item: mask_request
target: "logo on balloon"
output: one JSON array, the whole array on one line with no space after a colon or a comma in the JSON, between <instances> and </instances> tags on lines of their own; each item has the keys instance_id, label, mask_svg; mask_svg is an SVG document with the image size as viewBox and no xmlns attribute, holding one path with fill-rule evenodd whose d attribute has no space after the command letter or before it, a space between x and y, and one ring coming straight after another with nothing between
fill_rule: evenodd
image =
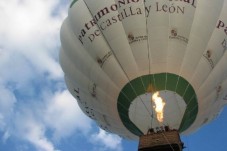
<instances>
[{"instance_id":1,"label":"logo on balloon","mask_svg":"<svg viewBox=\"0 0 227 151\"><path fill-rule=\"evenodd\" d=\"M147 35L144 35L134 36L134 34L130 32L128 35L128 40L130 45L131 44L135 42L139 42L142 41L147 40Z\"/></svg>"},{"instance_id":2,"label":"logo on balloon","mask_svg":"<svg viewBox=\"0 0 227 151\"><path fill-rule=\"evenodd\" d=\"M211 50L207 50L206 54L208 58L211 58L211 53L212 55Z\"/></svg>"},{"instance_id":3,"label":"logo on balloon","mask_svg":"<svg viewBox=\"0 0 227 151\"><path fill-rule=\"evenodd\" d=\"M129 33L128 36L129 41L133 41L134 39L134 37L132 33Z\"/></svg>"},{"instance_id":4,"label":"logo on balloon","mask_svg":"<svg viewBox=\"0 0 227 151\"><path fill-rule=\"evenodd\" d=\"M187 44L188 42L188 38L184 37L185 36L180 35L177 29L178 28L173 28L170 30L170 34L169 39L175 39L183 42Z\"/></svg>"},{"instance_id":5,"label":"logo on balloon","mask_svg":"<svg viewBox=\"0 0 227 151\"><path fill-rule=\"evenodd\" d=\"M174 37L178 36L177 35L177 29L172 29L171 31L171 35Z\"/></svg>"},{"instance_id":6,"label":"logo on balloon","mask_svg":"<svg viewBox=\"0 0 227 151\"><path fill-rule=\"evenodd\" d=\"M208 49L210 50L207 50L203 56L204 56L210 65L212 70L214 67L215 66L213 61L211 57L212 57L212 50Z\"/></svg>"}]
</instances>

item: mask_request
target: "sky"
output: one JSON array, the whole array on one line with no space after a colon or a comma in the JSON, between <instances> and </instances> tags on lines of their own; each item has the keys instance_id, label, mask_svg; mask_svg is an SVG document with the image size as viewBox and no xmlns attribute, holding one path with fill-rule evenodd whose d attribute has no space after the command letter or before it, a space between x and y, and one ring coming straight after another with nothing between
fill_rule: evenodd
<instances>
[{"instance_id":1,"label":"sky","mask_svg":"<svg viewBox=\"0 0 227 151\"><path fill-rule=\"evenodd\" d=\"M66 16L70 4L70 0L0 0L0 102L0 151L137 151L138 141L125 140L116 135L105 132L98 127L95 122L91 120L82 113L76 101L67 90L64 81L64 75L59 63L58 57L60 46L60 41L59 37L61 24ZM222 113L216 120L190 135L181 137L187 147L184 151L222 151L227 149L227 109L224 109Z\"/></svg>"}]
</instances>

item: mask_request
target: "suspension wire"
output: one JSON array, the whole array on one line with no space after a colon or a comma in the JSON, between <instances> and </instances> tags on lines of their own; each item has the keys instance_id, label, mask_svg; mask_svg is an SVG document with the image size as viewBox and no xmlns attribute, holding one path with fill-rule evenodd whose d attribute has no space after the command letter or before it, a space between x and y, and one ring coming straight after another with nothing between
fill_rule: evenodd
<instances>
[{"instance_id":1,"label":"suspension wire","mask_svg":"<svg viewBox=\"0 0 227 151\"><path fill-rule=\"evenodd\" d=\"M109 43L104 35L102 31L98 25L97 23L97 27L100 31L100 32L102 35L105 41L109 47L113 54L117 62L124 73L130 85L133 90L134 94L139 97L139 98L144 106L149 115L152 117L152 113L150 113L150 111L145 104L140 96L138 96L135 90L132 84L131 83L130 79L123 67L120 62L117 58L117 57ZM92 17L92 13L87 4L84 0L83 0L89 11Z\"/></svg>"},{"instance_id":2,"label":"suspension wire","mask_svg":"<svg viewBox=\"0 0 227 151\"><path fill-rule=\"evenodd\" d=\"M146 27L147 39L147 43L148 57L148 61L149 65L148 63L149 69L149 75L151 75L151 64L150 51L149 38L148 23L148 15L150 14L146 14L146 10L145 1L147 0L144 0L143 5L144 3L144 11L146 22ZM155 91L156 89L155 79L153 75L154 86L155 84ZM151 85L151 77L149 77L149 82ZM152 110L152 115L154 115L153 108ZM153 119L156 117L152 116L152 122L153 120ZM151 102L151 106L153 106L152 103L153 105L152 101L149 102ZM152 124L151 122L151 126L152 128ZM156 120L158 121L157 118Z\"/></svg>"},{"instance_id":3,"label":"suspension wire","mask_svg":"<svg viewBox=\"0 0 227 151\"><path fill-rule=\"evenodd\" d=\"M151 73L151 65L150 50L149 39L148 24L148 15L150 14L146 14L146 8L145 4L146 0L144 0L144 7L146 22L146 26L147 40L148 57L149 65L149 76ZM164 133L165 132L161 132L163 136L166 140L170 147L171 147L172 151L174 151L174 149L168 139ZM152 125L154 117L153 115L151 122L151 127L152 129ZM156 90L156 87L154 75L153 76L153 77L155 88ZM157 122L159 125L160 127L161 125L158 120L156 119L158 122ZM154 114L153 112L153 108L152 110L152 114ZM151 85L151 78L149 82L150 82ZM152 106L152 102L151 100L151 104ZM161 124L164 125L164 123Z\"/></svg>"},{"instance_id":4,"label":"suspension wire","mask_svg":"<svg viewBox=\"0 0 227 151\"><path fill-rule=\"evenodd\" d=\"M149 76L150 75L152 74L151 73L151 60L150 51L149 38L148 19L148 15L150 14L146 14L146 11L145 0L144 0L143 5L144 3L144 11L146 22L146 26L147 42L148 58ZM156 120L160 126L161 126L157 118L155 117L154 116L154 112L152 108L152 114L151 119L152 117L151 122L151 126L152 128L153 120ZM153 90L155 93L156 89L156 84L155 80L154 75L152 75L154 83L154 90ZM151 84L151 76L150 76L149 77L149 84ZM153 105L153 101L149 101L151 102L151 108ZM162 122L162 127L163 125L165 126L164 122L163 124Z\"/></svg>"},{"instance_id":5,"label":"suspension wire","mask_svg":"<svg viewBox=\"0 0 227 151\"><path fill-rule=\"evenodd\" d=\"M146 27L147 41L147 47L148 55L147 53L148 57L148 61L149 75L149 84L151 84L151 76L150 78L151 72L151 65L150 50L149 39L148 24L148 20L147 19L149 14L146 14L146 11L145 0L144 1L144 11L146 22ZM152 127L154 115L153 109L152 108L151 127ZM153 106L153 102L151 101L150 100L151 104L151 108ZM151 90L152 92L152 88L151 86Z\"/></svg>"}]
</instances>

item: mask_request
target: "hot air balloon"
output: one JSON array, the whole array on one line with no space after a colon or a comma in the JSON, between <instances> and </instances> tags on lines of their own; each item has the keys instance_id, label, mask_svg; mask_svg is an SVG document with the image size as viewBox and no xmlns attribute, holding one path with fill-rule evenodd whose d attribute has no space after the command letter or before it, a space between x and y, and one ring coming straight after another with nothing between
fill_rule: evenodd
<instances>
[{"instance_id":1,"label":"hot air balloon","mask_svg":"<svg viewBox=\"0 0 227 151\"><path fill-rule=\"evenodd\" d=\"M65 74L65 81L69 91L77 100L80 107L85 114L95 121L102 129L128 139L137 139L145 134L150 130L159 131L158 128L167 126L178 131L181 134L189 134L215 118L220 112L227 102L227 8L227 0L106 0L74 0L71 4L69 9L68 16L64 21L60 32L61 40L60 63Z\"/></svg>"}]
</instances>

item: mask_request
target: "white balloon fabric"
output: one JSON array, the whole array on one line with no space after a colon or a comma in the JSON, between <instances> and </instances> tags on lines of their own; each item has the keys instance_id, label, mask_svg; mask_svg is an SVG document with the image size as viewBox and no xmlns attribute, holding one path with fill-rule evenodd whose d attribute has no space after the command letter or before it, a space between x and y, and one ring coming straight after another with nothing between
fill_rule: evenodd
<instances>
[{"instance_id":1,"label":"white balloon fabric","mask_svg":"<svg viewBox=\"0 0 227 151\"><path fill-rule=\"evenodd\" d=\"M214 119L227 102L227 8L227 0L108 0L74 0L69 9L68 15L63 24L61 30L61 38L62 48L60 52L60 62L65 74L65 80L68 88L71 93L77 100L81 108L85 114L96 121L102 129L119 135L125 138L136 139L141 135L145 134L149 128L154 128L160 126L160 124L155 117L155 113L151 101L152 94L158 91L160 95L165 101L164 118L163 125L168 125L174 129L178 129L183 135L191 132Z\"/></svg>"}]
</instances>

